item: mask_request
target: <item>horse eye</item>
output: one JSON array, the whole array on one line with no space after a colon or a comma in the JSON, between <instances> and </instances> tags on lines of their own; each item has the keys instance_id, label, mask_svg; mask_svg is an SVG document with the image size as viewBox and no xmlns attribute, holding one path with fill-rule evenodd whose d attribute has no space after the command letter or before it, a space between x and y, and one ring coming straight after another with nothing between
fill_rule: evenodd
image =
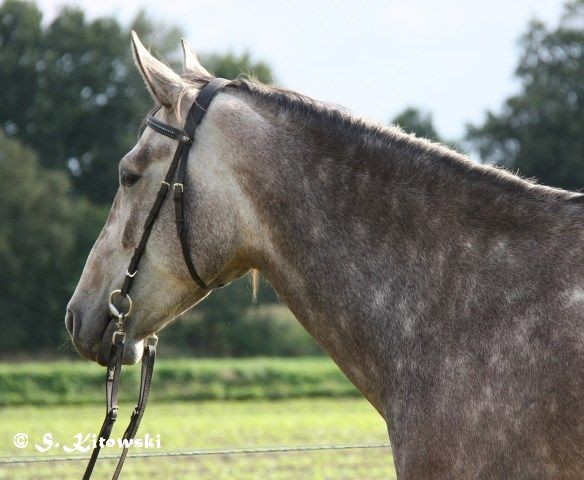
<instances>
[{"instance_id":1,"label":"horse eye","mask_svg":"<svg viewBox=\"0 0 584 480\"><path fill-rule=\"evenodd\" d=\"M120 180L122 185L127 186L131 186L137 182L140 178L140 175L128 172L125 172L121 174L121 178Z\"/></svg>"}]
</instances>

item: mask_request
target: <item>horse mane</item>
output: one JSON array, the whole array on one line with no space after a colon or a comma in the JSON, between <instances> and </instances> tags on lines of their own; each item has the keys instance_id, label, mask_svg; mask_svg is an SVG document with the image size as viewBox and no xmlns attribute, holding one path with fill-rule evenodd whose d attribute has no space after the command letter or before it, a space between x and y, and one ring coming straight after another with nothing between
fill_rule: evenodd
<instances>
[{"instance_id":1,"label":"horse mane","mask_svg":"<svg viewBox=\"0 0 584 480\"><path fill-rule=\"evenodd\" d=\"M240 76L229 84L225 89L248 98L265 112L274 117L281 116L283 111L292 122L303 126L306 131L318 129L320 135L342 140L348 146L353 149L365 150L381 158L387 158L389 151L393 152L391 156L392 161L400 162L399 169L414 169L421 166L429 168L434 175L441 178L479 182L487 188L493 188L495 193L510 193L514 198L523 197L533 200L566 200L579 202L584 200L584 195L560 189L537 184L535 179L526 179L499 166L481 164L458 152L442 144L404 132L399 126L386 126L370 120L352 115L348 109L332 103L320 101L286 88L264 84L253 78L244 78ZM199 87L208 82L210 78L190 74L182 77L189 87Z\"/></svg>"}]
</instances>

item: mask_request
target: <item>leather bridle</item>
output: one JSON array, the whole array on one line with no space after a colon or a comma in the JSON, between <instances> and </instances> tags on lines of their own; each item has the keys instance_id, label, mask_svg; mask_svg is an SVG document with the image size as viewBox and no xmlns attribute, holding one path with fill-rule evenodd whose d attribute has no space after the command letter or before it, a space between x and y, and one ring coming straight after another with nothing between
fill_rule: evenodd
<instances>
[{"instance_id":1,"label":"leather bridle","mask_svg":"<svg viewBox=\"0 0 584 480\"><path fill-rule=\"evenodd\" d=\"M197 272L190 254L185 224L184 207L184 194L188 160L190 149L194 142L196 130L214 97L229 81L224 79L216 78L207 83L199 92L187 115L184 131L158 121L152 114L146 118L147 126L158 132L179 142L173 158L143 227L143 232L126 271L122 287L111 292L109 299L109 310L116 322L116 330L113 335L107 363L106 390L106 415L82 480L90 478L101 449L109 438L118 413L118 402L119 381L125 346L124 320L130 315L132 308L132 301L129 295L155 221L166 197L172 185L177 234L187 269L194 282L201 288L208 290L219 289L223 285L211 286L206 283ZM148 400L156 355L157 335L151 335L145 339L142 363L141 383L139 399L123 436L124 448L111 480L116 480L119 476L128 452L128 446L135 437ZM126 311L116 306L117 297L125 301Z\"/></svg>"}]
</instances>

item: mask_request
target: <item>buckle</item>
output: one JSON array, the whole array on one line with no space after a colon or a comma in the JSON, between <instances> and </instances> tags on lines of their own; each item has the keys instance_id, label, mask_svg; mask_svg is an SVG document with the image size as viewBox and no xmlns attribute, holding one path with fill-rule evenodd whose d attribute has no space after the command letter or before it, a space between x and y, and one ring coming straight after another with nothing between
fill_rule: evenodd
<instances>
[{"instance_id":1,"label":"buckle","mask_svg":"<svg viewBox=\"0 0 584 480\"><path fill-rule=\"evenodd\" d=\"M132 278L135 276L138 270L137 269L131 274L130 275L128 268L125 273L126 276Z\"/></svg>"},{"instance_id":2,"label":"buckle","mask_svg":"<svg viewBox=\"0 0 584 480\"><path fill-rule=\"evenodd\" d=\"M115 345L119 343L123 343L125 339L126 335L126 333L120 330L118 330L113 333L112 340L112 344Z\"/></svg>"},{"instance_id":3,"label":"buckle","mask_svg":"<svg viewBox=\"0 0 584 480\"><path fill-rule=\"evenodd\" d=\"M184 185L181 183L174 183L173 186L173 191L176 191L177 187L180 187L180 190L182 194L184 191Z\"/></svg>"}]
</instances>

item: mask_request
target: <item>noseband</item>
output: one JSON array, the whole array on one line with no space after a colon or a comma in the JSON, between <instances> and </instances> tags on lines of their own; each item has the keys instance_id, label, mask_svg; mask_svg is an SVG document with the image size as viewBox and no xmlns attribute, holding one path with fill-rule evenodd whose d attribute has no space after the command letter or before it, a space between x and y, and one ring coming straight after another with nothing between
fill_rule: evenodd
<instances>
[{"instance_id":1,"label":"noseband","mask_svg":"<svg viewBox=\"0 0 584 480\"><path fill-rule=\"evenodd\" d=\"M184 131L158 121L154 116L147 116L146 122L149 127L158 132L179 142L172 161L158 192L144 225L142 236L131 258L121 289L112 291L109 298L109 309L116 322L116 330L113 335L107 366L106 387L106 414L98 438L82 480L90 478L101 449L109 439L114 424L117 419L119 380L124 353L125 341L124 320L131 314L132 302L129 293L136 275L155 221L172 184L176 229L185 263L192 279L201 289L210 290L221 288L223 285L211 286L205 283L197 272L190 254L185 226L184 207L184 194L188 160L190 149L193 144L196 130L214 97L230 81L218 78L209 81L199 92L187 115ZM139 399L123 436L124 448L111 480L116 480L119 476L127 455L129 445L135 436L144 413L149 395L156 353L157 338L155 334L146 338L142 360L142 373ZM115 305L117 299L125 300L126 310L121 309Z\"/></svg>"}]
</instances>

